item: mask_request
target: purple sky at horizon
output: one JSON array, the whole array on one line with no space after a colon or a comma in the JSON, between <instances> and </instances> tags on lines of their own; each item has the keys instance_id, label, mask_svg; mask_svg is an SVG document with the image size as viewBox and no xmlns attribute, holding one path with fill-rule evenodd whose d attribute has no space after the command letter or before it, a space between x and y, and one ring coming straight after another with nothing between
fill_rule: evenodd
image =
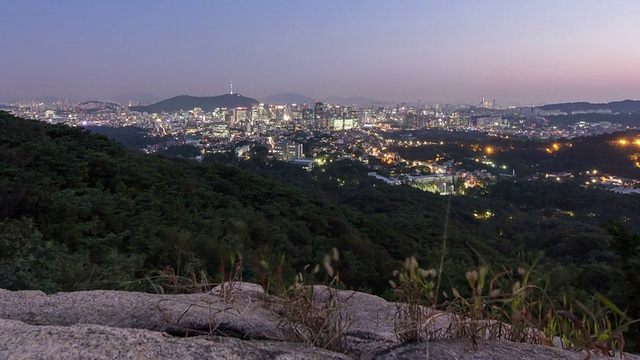
<instances>
[{"instance_id":1,"label":"purple sky at horizon","mask_svg":"<svg viewBox=\"0 0 640 360\"><path fill-rule=\"evenodd\" d=\"M182 0L92 1L4 0L0 20L0 102L51 96L75 99L103 98L132 91L142 91L164 98L182 94L203 96L227 93L232 79L236 92L257 98L277 93L294 92L317 98L332 96L361 96L384 101L478 103L481 98L494 99L500 104L533 104L573 101L605 102L640 97L640 24L640 0L539 0L435 1L413 0L386 1L368 0L340 1L210 1Z\"/></svg>"}]
</instances>

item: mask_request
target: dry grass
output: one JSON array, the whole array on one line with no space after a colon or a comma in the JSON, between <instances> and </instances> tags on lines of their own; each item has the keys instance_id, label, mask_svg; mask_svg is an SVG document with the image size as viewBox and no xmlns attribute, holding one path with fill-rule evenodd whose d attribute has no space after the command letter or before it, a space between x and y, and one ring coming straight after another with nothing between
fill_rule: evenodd
<instances>
[{"instance_id":1,"label":"dry grass","mask_svg":"<svg viewBox=\"0 0 640 360\"><path fill-rule=\"evenodd\" d=\"M624 331L635 322L602 295L596 294L598 308L588 307L580 303L556 305L543 287L531 283L530 276L532 269L519 268L515 271L503 270L492 275L487 267L470 270L465 275L469 287L464 297L456 288L438 294L439 284L442 274L434 269L423 269L413 257L406 259L402 267L394 272L394 279L390 283L397 300L394 328L397 339L402 343L407 343L449 338L469 338L475 346L479 340L496 339L560 347L567 349L612 356L624 350ZM287 288L282 278L282 258L275 272L270 271L266 263L262 264L264 271L262 286L266 292L274 287L278 293L279 320L278 327L284 331L286 341L298 342L339 352L345 351L345 334L349 326L348 313L336 290L340 276L333 266L338 259L338 252L335 248L333 253L325 256L324 262L313 267L308 266L296 276L294 284ZM191 277L180 277L170 268L166 268L156 277L148 279L157 293L204 293L217 286L222 297L229 301L235 283L242 280L242 258L231 258L230 272L222 268L222 281L215 285L204 272L193 273ZM321 302L309 279L322 271L326 274L327 294L323 294Z\"/></svg>"},{"instance_id":2,"label":"dry grass","mask_svg":"<svg viewBox=\"0 0 640 360\"><path fill-rule=\"evenodd\" d=\"M635 322L602 295L597 294L596 298L601 305L595 312L577 301L572 305L563 304L568 310L558 309L544 289L530 282L531 269L518 268L515 272L505 270L490 276L488 268L484 267L466 272L470 295L465 297L454 287L451 291L451 297L445 292L441 293L445 301L437 304L434 292L434 279L439 278L435 270L423 270L414 258L408 258L401 269L393 273L397 281L390 282L399 302L395 325L396 336L402 343L449 338L469 338L475 346L479 340L496 339L560 347L573 350L612 356L624 350L623 331ZM441 309L446 315L448 327L438 329L434 321L434 315L426 309Z\"/></svg>"},{"instance_id":3,"label":"dry grass","mask_svg":"<svg viewBox=\"0 0 640 360\"><path fill-rule=\"evenodd\" d=\"M284 330L287 341L299 342L339 352L344 352L345 344L345 335L348 325L348 319L341 311L341 301L335 288L339 281L339 274L335 272L332 263L338 260L338 252L335 248L332 255L326 255L323 264L324 269L329 279L327 290L327 295L320 304L316 299L316 294L313 286L307 285L305 273L299 273L296 277L295 283L289 289L287 297L283 303L282 317L278 326ZM315 276L320 270L320 266L316 265L310 273Z\"/></svg>"}]
</instances>

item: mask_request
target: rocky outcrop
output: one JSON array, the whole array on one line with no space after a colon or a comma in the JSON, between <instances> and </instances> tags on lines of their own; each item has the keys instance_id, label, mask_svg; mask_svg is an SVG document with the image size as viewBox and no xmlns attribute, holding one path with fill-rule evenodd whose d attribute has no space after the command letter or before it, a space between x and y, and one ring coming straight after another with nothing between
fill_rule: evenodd
<instances>
[{"instance_id":1,"label":"rocky outcrop","mask_svg":"<svg viewBox=\"0 0 640 360\"><path fill-rule=\"evenodd\" d=\"M7 304L0 309L0 318L18 320L29 324L66 326L76 324L93 324L114 327L143 329L187 336L213 333L246 339L265 339L282 340L282 335L277 326L277 320L265 301L258 294L248 291L237 291L225 298L209 294L163 295L118 291L84 291L53 294L46 297L44 293L32 292L10 292L0 289L0 303Z\"/></svg>"},{"instance_id":2,"label":"rocky outcrop","mask_svg":"<svg viewBox=\"0 0 640 360\"><path fill-rule=\"evenodd\" d=\"M165 333L146 330L110 327L97 325L45 326L29 325L19 321L0 319L0 358L5 359L239 359L350 359L345 355L327 351L297 343L288 343L269 341L245 341L233 338L216 336L210 337L184 338L174 337Z\"/></svg>"},{"instance_id":3,"label":"rocky outcrop","mask_svg":"<svg viewBox=\"0 0 640 360\"><path fill-rule=\"evenodd\" d=\"M587 354L567 351L558 348L501 341L479 341L475 349L468 339L443 339L413 344L399 344L394 328L399 306L376 296L350 291L338 291L314 285L312 299L318 308L333 303L337 307L314 313L300 307L303 302L284 301L264 294L260 286L246 283L229 283L206 294L168 295L113 291L85 291L47 295L38 291L9 291L0 289L0 358L17 359L121 358L248 359L408 359L584 359ZM343 326L343 354L292 341L301 338L312 338L324 329L334 316L338 316ZM432 334L449 326L450 316L424 309ZM301 310L302 319L291 316L291 312ZM305 337L297 337L292 331L304 333Z\"/></svg>"}]
</instances>

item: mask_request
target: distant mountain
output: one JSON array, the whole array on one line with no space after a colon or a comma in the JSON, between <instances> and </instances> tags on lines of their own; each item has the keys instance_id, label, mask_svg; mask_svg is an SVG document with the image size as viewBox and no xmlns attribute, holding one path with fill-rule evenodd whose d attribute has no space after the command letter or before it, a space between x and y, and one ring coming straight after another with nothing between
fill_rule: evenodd
<instances>
[{"instance_id":1,"label":"distant mountain","mask_svg":"<svg viewBox=\"0 0 640 360\"><path fill-rule=\"evenodd\" d=\"M334 97L328 97L323 99L324 102L331 103L346 105L351 105L355 104L360 105L383 104L387 102L374 99L362 97L357 97L353 96L348 98L342 97L332 96Z\"/></svg>"},{"instance_id":2,"label":"distant mountain","mask_svg":"<svg viewBox=\"0 0 640 360\"><path fill-rule=\"evenodd\" d=\"M140 91L126 92L128 93L117 94L109 97L108 100L113 101L122 105L126 105L130 103L135 104L151 104L157 102L161 100L161 98L155 95Z\"/></svg>"},{"instance_id":3,"label":"distant mountain","mask_svg":"<svg viewBox=\"0 0 640 360\"><path fill-rule=\"evenodd\" d=\"M284 93L280 94L277 94L264 97L259 100L267 104L304 104L302 103L312 104L316 102L313 98L303 95L295 93Z\"/></svg>"},{"instance_id":4,"label":"distant mountain","mask_svg":"<svg viewBox=\"0 0 640 360\"><path fill-rule=\"evenodd\" d=\"M598 113L577 113L579 114L557 115L546 116L545 119L549 121L549 125L560 126L564 126L577 123L578 122L594 123L605 122L618 123L625 127L634 127L636 128L640 126L640 120L637 113L604 113L606 114Z\"/></svg>"},{"instance_id":5,"label":"distant mountain","mask_svg":"<svg viewBox=\"0 0 640 360\"><path fill-rule=\"evenodd\" d=\"M182 110L190 110L197 107L201 108L205 111L212 111L217 108L248 107L259 103L258 100L237 94L226 94L222 95L209 97L199 97L186 95L178 96L165 100L146 106L141 106L131 107L132 111L152 113L167 112L174 112Z\"/></svg>"},{"instance_id":6,"label":"distant mountain","mask_svg":"<svg viewBox=\"0 0 640 360\"><path fill-rule=\"evenodd\" d=\"M39 97L34 99L16 99L15 101L23 100L27 100L32 101L44 103L52 103L70 101L75 101L75 99L73 98L64 98L52 96L47 96L43 97Z\"/></svg>"},{"instance_id":7,"label":"distant mountain","mask_svg":"<svg viewBox=\"0 0 640 360\"><path fill-rule=\"evenodd\" d=\"M11 108L11 106L2 104L0 104L0 109L7 109Z\"/></svg>"},{"instance_id":8,"label":"distant mountain","mask_svg":"<svg viewBox=\"0 0 640 360\"><path fill-rule=\"evenodd\" d=\"M604 103L577 102L569 103L551 104L537 107L543 110L558 110L569 113L573 111L605 110L608 109L615 113L629 113L640 112L640 101L627 99L627 100Z\"/></svg>"}]
</instances>

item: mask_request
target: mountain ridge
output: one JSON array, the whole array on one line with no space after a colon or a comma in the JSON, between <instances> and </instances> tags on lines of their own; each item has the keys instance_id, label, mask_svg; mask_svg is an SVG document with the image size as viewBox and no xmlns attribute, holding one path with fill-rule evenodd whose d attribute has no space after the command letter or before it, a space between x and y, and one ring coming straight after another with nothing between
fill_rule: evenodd
<instances>
[{"instance_id":1,"label":"mountain ridge","mask_svg":"<svg viewBox=\"0 0 640 360\"><path fill-rule=\"evenodd\" d=\"M124 93L115 94L108 97L108 99L122 105L126 105L130 102L135 103L147 104L152 104L161 101L161 97L146 92L140 91L132 91Z\"/></svg>"},{"instance_id":2,"label":"mountain ridge","mask_svg":"<svg viewBox=\"0 0 640 360\"><path fill-rule=\"evenodd\" d=\"M133 111L152 113L167 112L174 112L182 110L190 110L194 108L201 108L205 111L209 112L219 108L249 107L260 102L253 98L243 96L239 94L222 94L224 95L202 97L186 95L180 95L145 106L136 106L129 108Z\"/></svg>"},{"instance_id":3,"label":"mountain ridge","mask_svg":"<svg viewBox=\"0 0 640 360\"><path fill-rule=\"evenodd\" d=\"M640 100L625 99L625 100L602 103L578 102L551 104L536 107L543 110L559 110L564 112L598 110L606 110L608 109L615 113L621 113L619 112L627 113L640 112Z\"/></svg>"}]
</instances>

